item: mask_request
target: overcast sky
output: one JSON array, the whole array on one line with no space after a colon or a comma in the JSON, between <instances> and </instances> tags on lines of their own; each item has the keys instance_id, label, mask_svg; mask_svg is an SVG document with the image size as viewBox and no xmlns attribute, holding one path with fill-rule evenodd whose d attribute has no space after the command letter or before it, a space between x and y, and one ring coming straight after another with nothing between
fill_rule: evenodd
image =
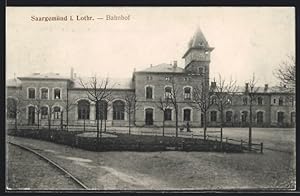
<instances>
[{"instance_id":1,"label":"overcast sky","mask_svg":"<svg viewBox=\"0 0 300 196\"><path fill-rule=\"evenodd\" d=\"M7 7L6 69L8 78L25 75L35 72L45 73L50 71L69 75L71 66L77 74L89 76L95 73L112 77L131 77L134 68L141 70L147 68L151 64L170 63L177 59L179 66L184 67L183 55L186 51L188 42L198 27L200 27L210 45L216 49L212 50L210 69L211 67L210 78L217 77L218 73L227 78L232 77L242 84L255 73L260 85L268 83L274 86L277 82L272 73L276 66L289 55L295 55L295 23L294 8L240 7L193 7L189 8L173 7L141 7L131 8L125 7L117 8L107 7L103 8L91 7L72 8L38 7L34 8L24 7ZM92 16L96 19L92 21L43 22L31 21L31 16L43 17L50 16L71 16ZM113 21L105 20L106 15L122 15L130 15L130 21ZM96 20L101 16L104 20Z\"/></svg>"}]
</instances>

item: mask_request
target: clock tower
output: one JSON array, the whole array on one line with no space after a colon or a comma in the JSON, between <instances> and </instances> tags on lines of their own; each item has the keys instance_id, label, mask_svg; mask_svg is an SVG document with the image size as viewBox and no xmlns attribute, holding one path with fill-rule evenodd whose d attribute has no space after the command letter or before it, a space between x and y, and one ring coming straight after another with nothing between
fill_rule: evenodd
<instances>
[{"instance_id":1,"label":"clock tower","mask_svg":"<svg viewBox=\"0 0 300 196\"><path fill-rule=\"evenodd\" d=\"M187 51L182 58L186 59L185 60L185 69L187 73L199 75L203 76L203 77L208 79L209 75L209 71L210 55L211 51L215 48L210 47L203 34L200 28L198 28L188 45L188 49Z\"/></svg>"}]
</instances>

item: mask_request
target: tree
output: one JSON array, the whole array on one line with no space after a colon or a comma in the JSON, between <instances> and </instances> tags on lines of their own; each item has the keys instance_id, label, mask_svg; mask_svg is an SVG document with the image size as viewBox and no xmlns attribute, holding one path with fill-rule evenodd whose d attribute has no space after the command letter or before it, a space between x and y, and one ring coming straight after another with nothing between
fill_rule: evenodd
<instances>
[{"instance_id":1,"label":"tree","mask_svg":"<svg viewBox=\"0 0 300 196\"><path fill-rule=\"evenodd\" d=\"M178 85L177 87L176 82L175 80L176 76L172 76L168 78L171 85L171 87L170 91L166 92L165 93L165 99L169 99L168 101L173 105L175 112L175 121L176 133L176 137L178 137L178 113L179 111L178 106L178 102L177 97L179 90Z\"/></svg>"},{"instance_id":2,"label":"tree","mask_svg":"<svg viewBox=\"0 0 300 196\"><path fill-rule=\"evenodd\" d=\"M215 83L214 94L216 98L216 100L215 105L216 105L218 110L220 113L220 121L221 119L220 126L221 144L222 146L223 138L223 132L224 114L224 110L232 104L232 99L235 94L237 91L236 81L232 80L232 78L228 81L230 82L226 82L226 80L219 75L219 78L217 82Z\"/></svg>"},{"instance_id":3,"label":"tree","mask_svg":"<svg viewBox=\"0 0 300 196\"><path fill-rule=\"evenodd\" d=\"M165 99L165 101L161 96L158 103L155 103L157 108L162 111L163 115L163 121L162 119L163 125L162 136L164 136L165 122L165 114L167 109L169 108L170 104L169 99Z\"/></svg>"},{"instance_id":4,"label":"tree","mask_svg":"<svg viewBox=\"0 0 300 196\"><path fill-rule=\"evenodd\" d=\"M259 88L257 87L256 86L257 81L255 77L255 74L253 74L253 75L249 82L247 83L246 84L245 94L249 97L249 130L249 144L248 142L249 151L251 151L252 137L252 124L253 114L252 110L253 104L257 97L257 93Z\"/></svg>"},{"instance_id":5,"label":"tree","mask_svg":"<svg viewBox=\"0 0 300 196\"><path fill-rule=\"evenodd\" d=\"M70 111L74 109L76 105L76 103L79 97L74 98L70 99L67 95L67 99L66 99L61 102L62 106L61 117L63 120L63 114L66 113L66 127L68 131L69 123L69 115L68 115ZM63 125L63 121L62 119L61 125L61 129L64 127L62 127Z\"/></svg>"},{"instance_id":6,"label":"tree","mask_svg":"<svg viewBox=\"0 0 300 196\"><path fill-rule=\"evenodd\" d=\"M281 62L278 67L274 72L275 77L277 77L281 83L283 85L289 88L293 91L295 90L296 82L296 68L295 57L292 55L291 55L287 57L287 59Z\"/></svg>"},{"instance_id":7,"label":"tree","mask_svg":"<svg viewBox=\"0 0 300 196\"><path fill-rule=\"evenodd\" d=\"M111 91L109 88L109 79L108 77L101 79L96 77L96 74L93 78L92 76L89 81L85 82L81 79L83 78L79 78L79 82L80 84L84 89L87 93L87 95L88 99L94 103L95 103L97 109L98 108L99 108L98 104L103 100L104 100L111 95ZM99 145L99 137L101 143L102 131L102 119L101 122L101 128L99 131L99 122L100 118L99 117L96 119L97 123L97 148ZM97 114L98 116L100 115L98 114Z\"/></svg>"},{"instance_id":8,"label":"tree","mask_svg":"<svg viewBox=\"0 0 300 196\"><path fill-rule=\"evenodd\" d=\"M191 106L197 110L201 111L203 114L203 120L204 136L204 140L206 140L207 124L207 120L208 112L210 108L213 105L212 100L213 95L214 97L213 88L210 89L208 84L205 79L203 81L193 86L193 97Z\"/></svg>"},{"instance_id":9,"label":"tree","mask_svg":"<svg viewBox=\"0 0 300 196\"><path fill-rule=\"evenodd\" d=\"M128 116L129 136L131 133L131 118L133 114L134 116L136 109L137 111L137 98L135 93L132 93L126 92L124 96L125 104L125 112L126 112Z\"/></svg>"},{"instance_id":10,"label":"tree","mask_svg":"<svg viewBox=\"0 0 300 196\"><path fill-rule=\"evenodd\" d=\"M16 131L18 128L18 123L19 125L18 117L20 113L26 112L26 108L24 107L23 98L21 95L19 89L16 93L16 95L12 97L8 97L7 100L7 112L12 114L8 114L8 115L12 115L14 118L14 120L15 124L14 124Z\"/></svg>"}]
</instances>

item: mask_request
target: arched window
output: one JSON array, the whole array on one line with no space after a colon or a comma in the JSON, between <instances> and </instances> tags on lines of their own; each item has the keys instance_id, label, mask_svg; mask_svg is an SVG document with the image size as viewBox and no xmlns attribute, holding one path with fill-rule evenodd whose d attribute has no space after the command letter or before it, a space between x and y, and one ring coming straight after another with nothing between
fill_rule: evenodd
<instances>
[{"instance_id":1,"label":"arched window","mask_svg":"<svg viewBox=\"0 0 300 196\"><path fill-rule=\"evenodd\" d=\"M210 115L211 114L210 118L211 116L211 122L216 122L217 120L217 111L211 111Z\"/></svg>"},{"instance_id":2,"label":"arched window","mask_svg":"<svg viewBox=\"0 0 300 196\"><path fill-rule=\"evenodd\" d=\"M230 111L226 111L226 122L232 122L232 113L234 112Z\"/></svg>"},{"instance_id":3,"label":"arched window","mask_svg":"<svg viewBox=\"0 0 300 196\"><path fill-rule=\"evenodd\" d=\"M147 86L146 89L146 99L153 99L153 88L151 86Z\"/></svg>"},{"instance_id":4,"label":"arched window","mask_svg":"<svg viewBox=\"0 0 300 196\"><path fill-rule=\"evenodd\" d=\"M119 101L115 101L113 104L113 120L124 120L124 117L125 105L123 101L117 100Z\"/></svg>"},{"instance_id":5,"label":"arched window","mask_svg":"<svg viewBox=\"0 0 300 196\"><path fill-rule=\"evenodd\" d=\"M189 100L191 99L191 88L189 87L185 87L184 90L184 99Z\"/></svg>"},{"instance_id":6,"label":"arched window","mask_svg":"<svg viewBox=\"0 0 300 196\"><path fill-rule=\"evenodd\" d=\"M183 115L184 119L182 120L187 121L191 121L191 110L189 109L184 109L183 111Z\"/></svg>"},{"instance_id":7,"label":"arched window","mask_svg":"<svg viewBox=\"0 0 300 196\"><path fill-rule=\"evenodd\" d=\"M53 111L54 113L54 119L60 119L60 116L61 112L60 107L56 106L55 106Z\"/></svg>"},{"instance_id":8,"label":"arched window","mask_svg":"<svg viewBox=\"0 0 300 196\"><path fill-rule=\"evenodd\" d=\"M258 105L262 105L263 103L263 98L262 97L258 97L257 99Z\"/></svg>"},{"instance_id":9,"label":"arched window","mask_svg":"<svg viewBox=\"0 0 300 196\"><path fill-rule=\"evenodd\" d=\"M54 99L61 99L61 89L57 88L55 89L54 90Z\"/></svg>"},{"instance_id":10,"label":"arched window","mask_svg":"<svg viewBox=\"0 0 300 196\"><path fill-rule=\"evenodd\" d=\"M242 114L241 119L243 123L246 122L247 122L248 112L247 111L243 111Z\"/></svg>"},{"instance_id":11,"label":"arched window","mask_svg":"<svg viewBox=\"0 0 300 196\"><path fill-rule=\"evenodd\" d=\"M17 110L17 105L16 100L12 98L8 98L7 101L7 118L11 119L15 119L16 118Z\"/></svg>"},{"instance_id":12,"label":"arched window","mask_svg":"<svg viewBox=\"0 0 300 196\"><path fill-rule=\"evenodd\" d=\"M279 123L283 123L284 119L284 112L278 112L277 115L277 122Z\"/></svg>"},{"instance_id":13,"label":"arched window","mask_svg":"<svg viewBox=\"0 0 300 196\"><path fill-rule=\"evenodd\" d=\"M167 121L171 121L172 119L172 109L166 109L164 113L164 120Z\"/></svg>"},{"instance_id":14,"label":"arched window","mask_svg":"<svg viewBox=\"0 0 300 196\"><path fill-rule=\"evenodd\" d=\"M90 105L89 101L85 100L80 100L78 103L78 119L80 120L89 119L90 109Z\"/></svg>"},{"instance_id":15,"label":"arched window","mask_svg":"<svg viewBox=\"0 0 300 196\"><path fill-rule=\"evenodd\" d=\"M282 106L283 104L283 98L281 96L279 99L279 105Z\"/></svg>"},{"instance_id":16,"label":"arched window","mask_svg":"<svg viewBox=\"0 0 300 196\"><path fill-rule=\"evenodd\" d=\"M170 87L165 87L165 98L169 99L170 98L172 97L172 88Z\"/></svg>"},{"instance_id":17,"label":"arched window","mask_svg":"<svg viewBox=\"0 0 300 196\"><path fill-rule=\"evenodd\" d=\"M108 120L107 119L108 103L105 100L101 100L98 104L98 107L96 109L96 119L104 120Z\"/></svg>"},{"instance_id":18,"label":"arched window","mask_svg":"<svg viewBox=\"0 0 300 196\"><path fill-rule=\"evenodd\" d=\"M258 112L257 113L257 123L259 124L263 123L263 113L264 112L260 111Z\"/></svg>"},{"instance_id":19,"label":"arched window","mask_svg":"<svg viewBox=\"0 0 300 196\"><path fill-rule=\"evenodd\" d=\"M41 108L41 119L47 119L48 115L48 107L44 106L42 107Z\"/></svg>"},{"instance_id":20,"label":"arched window","mask_svg":"<svg viewBox=\"0 0 300 196\"><path fill-rule=\"evenodd\" d=\"M41 91L41 99L48 99L48 95L49 93L47 88L42 88Z\"/></svg>"}]
</instances>

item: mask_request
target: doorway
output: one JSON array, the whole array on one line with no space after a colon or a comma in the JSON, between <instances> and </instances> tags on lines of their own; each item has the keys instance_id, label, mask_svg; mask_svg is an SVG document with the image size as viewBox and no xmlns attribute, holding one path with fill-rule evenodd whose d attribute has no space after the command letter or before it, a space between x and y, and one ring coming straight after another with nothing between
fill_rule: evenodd
<instances>
[{"instance_id":1,"label":"doorway","mask_svg":"<svg viewBox=\"0 0 300 196\"><path fill-rule=\"evenodd\" d=\"M153 125L153 109L149 108L145 110L145 124L148 125Z\"/></svg>"}]
</instances>

